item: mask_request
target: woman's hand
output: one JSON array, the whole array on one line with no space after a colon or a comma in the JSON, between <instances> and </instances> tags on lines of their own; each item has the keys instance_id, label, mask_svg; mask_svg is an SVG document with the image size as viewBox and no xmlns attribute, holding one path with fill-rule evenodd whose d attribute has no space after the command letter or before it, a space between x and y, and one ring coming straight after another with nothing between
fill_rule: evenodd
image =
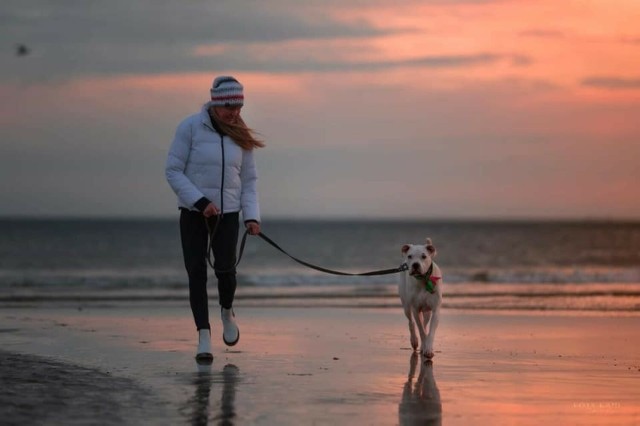
<instances>
[{"instance_id":1,"label":"woman's hand","mask_svg":"<svg viewBox=\"0 0 640 426\"><path fill-rule=\"evenodd\" d=\"M245 226L247 230L250 235L257 235L261 232L260 229L260 224L257 222L253 221L249 221L245 223Z\"/></svg>"},{"instance_id":2,"label":"woman's hand","mask_svg":"<svg viewBox=\"0 0 640 426\"><path fill-rule=\"evenodd\" d=\"M220 214L218 209L213 203L209 203L205 209L204 208L203 215L207 218Z\"/></svg>"}]
</instances>

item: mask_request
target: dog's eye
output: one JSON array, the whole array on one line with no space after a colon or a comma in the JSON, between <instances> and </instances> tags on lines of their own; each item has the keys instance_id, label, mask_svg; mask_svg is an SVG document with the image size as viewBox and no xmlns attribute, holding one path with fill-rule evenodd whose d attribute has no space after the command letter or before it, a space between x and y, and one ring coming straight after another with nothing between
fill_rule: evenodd
<instances>
[{"instance_id":1,"label":"dog's eye","mask_svg":"<svg viewBox=\"0 0 640 426\"><path fill-rule=\"evenodd\" d=\"M426 254L422 254L422 258L423 260L427 258Z\"/></svg>"},{"instance_id":2,"label":"dog's eye","mask_svg":"<svg viewBox=\"0 0 640 426\"><path fill-rule=\"evenodd\" d=\"M407 255L408 259L412 259L412 255L408 255L408 257Z\"/></svg>"}]
</instances>

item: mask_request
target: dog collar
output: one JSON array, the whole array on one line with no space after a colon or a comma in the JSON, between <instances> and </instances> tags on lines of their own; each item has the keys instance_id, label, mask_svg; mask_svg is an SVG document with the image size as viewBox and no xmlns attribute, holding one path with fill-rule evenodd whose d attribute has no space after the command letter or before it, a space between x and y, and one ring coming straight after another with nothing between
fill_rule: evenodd
<instances>
[{"instance_id":1,"label":"dog collar","mask_svg":"<svg viewBox=\"0 0 640 426\"><path fill-rule=\"evenodd\" d=\"M441 279L441 277L432 276L433 268L433 262L428 270L425 274L417 275L413 275L414 278L425 283L425 286L428 292L432 294L435 292L435 286L437 285L437 281Z\"/></svg>"}]
</instances>

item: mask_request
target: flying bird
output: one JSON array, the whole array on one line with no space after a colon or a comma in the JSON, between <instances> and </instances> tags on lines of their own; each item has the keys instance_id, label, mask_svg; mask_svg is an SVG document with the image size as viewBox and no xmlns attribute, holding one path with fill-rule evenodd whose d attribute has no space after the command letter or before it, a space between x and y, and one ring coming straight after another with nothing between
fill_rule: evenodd
<instances>
[{"instance_id":1,"label":"flying bird","mask_svg":"<svg viewBox=\"0 0 640 426\"><path fill-rule=\"evenodd\" d=\"M29 54L30 52L30 50L26 45L22 44L18 44L16 47L16 56L20 57L21 56L25 56Z\"/></svg>"}]
</instances>

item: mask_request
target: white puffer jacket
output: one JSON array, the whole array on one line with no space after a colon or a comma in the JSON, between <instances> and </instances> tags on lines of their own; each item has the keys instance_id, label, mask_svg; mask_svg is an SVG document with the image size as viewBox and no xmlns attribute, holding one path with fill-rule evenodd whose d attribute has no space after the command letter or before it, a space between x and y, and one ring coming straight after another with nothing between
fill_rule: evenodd
<instances>
[{"instance_id":1,"label":"white puffer jacket","mask_svg":"<svg viewBox=\"0 0 640 426\"><path fill-rule=\"evenodd\" d=\"M204 196L225 213L242 212L243 221L251 220L260 221L260 217L257 187L257 171L253 151L245 150L239 146L228 136L221 137L212 124L208 112L206 103L201 112L188 117L178 125L174 139L169 151L165 171L167 181L178 197L178 206L192 210L197 210L194 204ZM224 178L222 173L224 167Z\"/></svg>"}]
</instances>

